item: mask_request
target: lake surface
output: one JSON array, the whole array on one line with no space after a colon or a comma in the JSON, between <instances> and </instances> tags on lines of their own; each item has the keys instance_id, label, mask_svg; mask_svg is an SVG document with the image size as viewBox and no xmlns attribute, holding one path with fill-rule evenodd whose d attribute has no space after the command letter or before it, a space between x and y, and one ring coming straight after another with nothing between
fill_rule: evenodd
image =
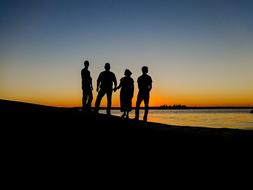
<instances>
[{"instance_id":1,"label":"lake surface","mask_svg":"<svg viewBox=\"0 0 253 190\"><path fill-rule=\"evenodd\" d=\"M217 128L232 128L245 129L249 129L253 130L253 114L250 114L250 109L188 109L184 110L149 110L148 121L162 123L171 125L190 126L195 126ZM113 115L121 116L123 114L118 110L112 110ZM140 119L142 119L144 110L140 110ZM134 118L134 111L132 111L129 118ZM101 111L102 114L105 111Z\"/></svg>"}]
</instances>

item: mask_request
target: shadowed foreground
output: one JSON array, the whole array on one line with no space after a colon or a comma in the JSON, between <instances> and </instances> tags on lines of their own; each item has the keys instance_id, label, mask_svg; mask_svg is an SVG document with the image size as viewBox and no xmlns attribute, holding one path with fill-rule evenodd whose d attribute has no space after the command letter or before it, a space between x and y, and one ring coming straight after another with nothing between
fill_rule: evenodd
<instances>
[{"instance_id":1,"label":"shadowed foreground","mask_svg":"<svg viewBox=\"0 0 253 190\"><path fill-rule=\"evenodd\" d=\"M51 180L58 176L67 176L80 173L95 179L108 179L113 170L115 177L129 181L121 175L126 175L125 170L137 176L138 182L141 175L134 174L134 171L138 171L149 176L161 176L160 170L165 170L162 173L170 171L171 173L183 171L188 171L187 177L200 166L200 175L204 172L208 173L213 169L216 173L221 167L226 171L232 170L236 167L241 168L246 168L242 165L247 160L251 161L251 157L247 156L251 153L253 145L253 131L229 129L217 129L193 127L188 127L172 126L156 123L129 120L125 120L115 116L110 117L100 114L86 114L75 109L49 107L24 103L0 100L0 105L2 137L2 162L6 168L6 174L15 175L20 179L24 178L37 180L40 179L44 182L43 178L38 178L38 176L49 176ZM28 171L28 177L23 174ZM230 170L224 169L225 165ZM151 172L152 169L158 172Z\"/></svg>"},{"instance_id":2,"label":"shadowed foreground","mask_svg":"<svg viewBox=\"0 0 253 190\"><path fill-rule=\"evenodd\" d=\"M12 141L19 143L26 142L29 146L34 144L56 146L73 146L73 148L79 148L85 146L89 148L107 146L111 148L121 146L120 148L127 147L133 147L142 149L156 147L164 147L170 148L174 147L189 148L197 148L201 146L220 147L245 147L253 144L253 131L230 129L220 129L193 127L188 127L172 126L156 123L131 120L127 120L114 116L108 116L101 114L92 114L84 113L76 109L68 108L59 108L30 104L10 101L0 100L0 107L1 115L4 125L1 127L6 130Z\"/></svg>"}]
</instances>

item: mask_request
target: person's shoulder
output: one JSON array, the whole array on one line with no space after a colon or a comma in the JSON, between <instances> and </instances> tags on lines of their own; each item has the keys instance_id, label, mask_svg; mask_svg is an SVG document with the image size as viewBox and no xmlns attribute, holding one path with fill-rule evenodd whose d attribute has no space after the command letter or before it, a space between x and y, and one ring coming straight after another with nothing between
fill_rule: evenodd
<instances>
[{"instance_id":1,"label":"person's shoulder","mask_svg":"<svg viewBox=\"0 0 253 190\"><path fill-rule=\"evenodd\" d=\"M115 75L114 72L109 71L109 72L111 75Z\"/></svg>"},{"instance_id":2,"label":"person's shoulder","mask_svg":"<svg viewBox=\"0 0 253 190\"><path fill-rule=\"evenodd\" d=\"M81 75L84 76L85 76L87 72L85 68L84 67L81 71Z\"/></svg>"},{"instance_id":3,"label":"person's shoulder","mask_svg":"<svg viewBox=\"0 0 253 190\"><path fill-rule=\"evenodd\" d=\"M110 76L114 79L115 78L116 80L116 76L113 72L109 71L110 72Z\"/></svg>"},{"instance_id":4,"label":"person's shoulder","mask_svg":"<svg viewBox=\"0 0 253 190\"><path fill-rule=\"evenodd\" d=\"M152 81L152 77L149 75L147 75L147 78Z\"/></svg>"},{"instance_id":5,"label":"person's shoulder","mask_svg":"<svg viewBox=\"0 0 253 190\"><path fill-rule=\"evenodd\" d=\"M104 75L106 71L102 71L101 73L100 71L100 75Z\"/></svg>"},{"instance_id":6,"label":"person's shoulder","mask_svg":"<svg viewBox=\"0 0 253 190\"><path fill-rule=\"evenodd\" d=\"M102 71L101 73L100 71L98 78L100 78L104 76L104 72L106 71Z\"/></svg>"},{"instance_id":7,"label":"person's shoulder","mask_svg":"<svg viewBox=\"0 0 253 190\"><path fill-rule=\"evenodd\" d=\"M85 72L89 72L89 70L85 68L84 68L80 71Z\"/></svg>"}]
</instances>

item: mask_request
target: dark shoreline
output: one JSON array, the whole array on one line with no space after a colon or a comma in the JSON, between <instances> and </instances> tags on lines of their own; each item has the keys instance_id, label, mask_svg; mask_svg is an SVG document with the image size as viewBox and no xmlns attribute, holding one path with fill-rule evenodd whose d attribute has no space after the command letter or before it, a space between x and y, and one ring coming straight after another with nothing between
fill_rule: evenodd
<instances>
[{"instance_id":1,"label":"dark shoreline","mask_svg":"<svg viewBox=\"0 0 253 190\"><path fill-rule=\"evenodd\" d=\"M78 168L85 165L84 171L88 168L93 171L95 167L97 171L106 166L108 173L112 168L116 168L123 172L127 169L129 165L135 168L141 165L148 170L152 167L164 168L164 164L177 170L179 166L196 168L198 166L211 169L214 163L220 164L227 163L228 160L234 163L244 163L247 159L251 161L250 157L253 146L253 131L236 129L219 129L200 127L175 126L151 122L136 121L132 119L126 120L116 116L109 116L102 114L83 113L77 109L69 108L60 108L15 102L0 100L0 112L2 124L1 129L3 154L7 164L15 167L22 167L21 172L26 171L27 166L31 168L35 167L38 172L45 170L50 172L56 165L59 171L65 170L65 166Z\"/></svg>"},{"instance_id":2,"label":"dark shoreline","mask_svg":"<svg viewBox=\"0 0 253 190\"><path fill-rule=\"evenodd\" d=\"M199 107L189 107L191 106L183 107L176 107L170 106L166 107L156 106L150 106L149 109L152 110L179 110L196 109L253 109L253 106L223 106ZM56 108L77 109L81 109L81 107L62 107L58 106L56 107L54 106L40 105L32 103L22 102L19 101L5 100L0 99L0 105L6 105L5 108L7 107L7 104L14 106L14 103L16 103L16 105L24 105L28 106L29 105L30 107L35 106L40 106L46 108L44 107L51 108ZM111 107L112 110L120 110L120 107ZM106 109L106 107L102 107L99 109L104 110ZM144 109L144 107L140 107L140 109ZM94 107L91 108L94 109ZM132 108L135 109L135 107Z\"/></svg>"},{"instance_id":3,"label":"dark shoreline","mask_svg":"<svg viewBox=\"0 0 253 190\"><path fill-rule=\"evenodd\" d=\"M75 136L87 135L96 139L98 135L100 139L104 138L108 140L116 138L123 139L134 138L137 140L144 138L156 139L165 143L172 143L185 144L185 142L195 144L199 144L204 143L214 145L220 145L224 144L228 145L233 144L249 144L253 143L253 130L207 128L203 127L193 127L168 125L159 123L138 121L131 119L127 120L116 116L109 116L102 114L85 113L75 108L62 108L25 103L4 100L0 100L0 112L4 122L5 129L14 129L25 135L29 134L31 137L35 131L38 136L45 135L45 136L59 132L57 131L67 132Z\"/></svg>"},{"instance_id":4,"label":"dark shoreline","mask_svg":"<svg viewBox=\"0 0 253 190\"><path fill-rule=\"evenodd\" d=\"M213 107L194 107L178 108L169 108L153 107L149 107L150 110L185 110L200 109L253 109L253 107L232 107L224 106L226 107L219 106L215 106ZM120 110L120 107L113 107L110 109L115 110ZM101 110L106 110L106 107L101 107ZM81 109L81 107L73 107L76 109ZM144 107L139 108L142 109L144 109ZM135 107L132 108L135 109Z\"/></svg>"}]
</instances>

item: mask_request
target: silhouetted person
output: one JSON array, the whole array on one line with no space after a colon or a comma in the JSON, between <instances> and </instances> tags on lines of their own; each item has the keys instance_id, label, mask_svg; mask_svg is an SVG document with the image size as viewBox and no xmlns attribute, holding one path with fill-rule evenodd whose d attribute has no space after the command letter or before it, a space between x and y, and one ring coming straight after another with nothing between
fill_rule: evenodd
<instances>
[{"instance_id":1,"label":"silhouetted person","mask_svg":"<svg viewBox=\"0 0 253 190\"><path fill-rule=\"evenodd\" d=\"M136 119L138 120L139 118L139 109L142 101L144 100L145 110L144 116L143 119L145 121L147 121L147 118L149 106L149 102L150 92L152 88L152 78L147 74L148 72L148 68L147 66L143 66L142 68L142 72L143 74L138 78L137 83L138 81L138 86L139 90L136 103L135 118Z\"/></svg>"},{"instance_id":2,"label":"silhouetted person","mask_svg":"<svg viewBox=\"0 0 253 190\"><path fill-rule=\"evenodd\" d=\"M132 74L130 70L126 69L124 74L125 76L120 79L120 83L118 87L113 90L115 91L120 88L121 88L120 93L120 98L121 112L123 112L122 118L123 117L129 118L129 113L132 109L132 101L134 89L134 81L131 77L131 73Z\"/></svg>"},{"instance_id":3,"label":"silhouetted person","mask_svg":"<svg viewBox=\"0 0 253 190\"><path fill-rule=\"evenodd\" d=\"M94 112L97 113L98 113L100 105L101 100L106 93L107 96L107 114L110 115L111 113L111 102L112 98L113 82L116 89L117 83L116 78L114 73L110 71L110 64L108 63L106 63L104 67L105 69L105 71L101 72L97 80L97 89L98 93L95 105L95 109Z\"/></svg>"},{"instance_id":4,"label":"silhouetted person","mask_svg":"<svg viewBox=\"0 0 253 190\"><path fill-rule=\"evenodd\" d=\"M85 60L87 61L84 61L84 67L81 71L82 83L82 88L83 94L82 103L83 111L90 111L91 109L91 105L93 98L92 89L93 91L92 83L92 79L90 75L90 73L88 69L89 65L89 61Z\"/></svg>"}]
</instances>

